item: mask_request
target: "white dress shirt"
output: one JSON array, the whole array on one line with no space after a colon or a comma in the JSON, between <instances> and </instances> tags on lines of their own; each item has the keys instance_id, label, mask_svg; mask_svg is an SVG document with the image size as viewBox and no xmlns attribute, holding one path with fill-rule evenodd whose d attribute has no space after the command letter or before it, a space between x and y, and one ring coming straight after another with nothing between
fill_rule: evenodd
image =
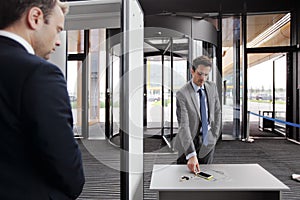
<instances>
[{"instance_id":1,"label":"white dress shirt","mask_svg":"<svg viewBox=\"0 0 300 200\"><path fill-rule=\"evenodd\" d=\"M34 55L35 53L31 45L23 38L18 35L11 32L6 31L2 30L0 30L0 36L4 36L14 40L22 45L27 51L29 53Z\"/></svg>"}]
</instances>

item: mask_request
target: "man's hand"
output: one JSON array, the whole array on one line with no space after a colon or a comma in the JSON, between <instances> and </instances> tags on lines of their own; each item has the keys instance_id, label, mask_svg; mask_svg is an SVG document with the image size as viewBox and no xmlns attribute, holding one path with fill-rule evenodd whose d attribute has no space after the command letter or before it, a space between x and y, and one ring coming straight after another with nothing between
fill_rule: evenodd
<instances>
[{"instance_id":1,"label":"man's hand","mask_svg":"<svg viewBox=\"0 0 300 200\"><path fill-rule=\"evenodd\" d=\"M191 172L195 173L200 172L200 169L197 157L195 156L194 156L190 158L187 163L187 166Z\"/></svg>"}]
</instances>

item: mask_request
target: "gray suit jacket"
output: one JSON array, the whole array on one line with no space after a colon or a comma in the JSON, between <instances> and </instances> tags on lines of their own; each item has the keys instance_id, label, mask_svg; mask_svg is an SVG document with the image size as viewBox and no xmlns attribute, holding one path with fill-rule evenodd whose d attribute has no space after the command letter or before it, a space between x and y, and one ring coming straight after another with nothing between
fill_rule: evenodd
<instances>
[{"instance_id":1,"label":"gray suit jacket","mask_svg":"<svg viewBox=\"0 0 300 200\"><path fill-rule=\"evenodd\" d=\"M183 154L187 155L195 150L197 153L199 158L202 158L214 148L220 134L221 120L221 110L219 98L216 85L214 82L208 81L205 82L205 88L207 96L209 116L209 120L211 128L208 134L208 146L202 145L202 138L203 137L199 136L201 125L201 120L200 109L196 98L194 89L190 81L182 87L176 94L176 104L177 108L176 112L179 125L178 133L174 140L174 147L178 150L179 156Z\"/></svg>"}]
</instances>

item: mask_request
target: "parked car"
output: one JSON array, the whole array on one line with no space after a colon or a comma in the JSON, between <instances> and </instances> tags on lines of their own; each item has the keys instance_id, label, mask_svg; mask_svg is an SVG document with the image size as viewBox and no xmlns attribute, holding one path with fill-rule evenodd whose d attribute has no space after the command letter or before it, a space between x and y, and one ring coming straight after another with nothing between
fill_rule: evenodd
<instances>
[{"instance_id":1,"label":"parked car","mask_svg":"<svg viewBox=\"0 0 300 200\"><path fill-rule=\"evenodd\" d=\"M147 98L148 101L151 102L156 102L161 100L159 96L155 96Z\"/></svg>"},{"instance_id":2,"label":"parked car","mask_svg":"<svg viewBox=\"0 0 300 200\"><path fill-rule=\"evenodd\" d=\"M70 98L70 102L75 102L77 100L76 96L74 96L70 95L69 98Z\"/></svg>"},{"instance_id":3,"label":"parked car","mask_svg":"<svg viewBox=\"0 0 300 200\"><path fill-rule=\"evenodd\" d=\"M272 95L266 94L260 94L256 95L256 100L270 100L271 102L272 98Z\"/></svg>"}]
</instances>

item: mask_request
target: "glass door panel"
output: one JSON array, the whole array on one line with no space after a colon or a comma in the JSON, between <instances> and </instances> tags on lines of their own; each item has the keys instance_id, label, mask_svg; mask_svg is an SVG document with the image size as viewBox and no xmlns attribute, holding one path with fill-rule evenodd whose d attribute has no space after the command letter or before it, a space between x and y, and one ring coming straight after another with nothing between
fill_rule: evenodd
<instances>
[{"instance_id":1,"label":"glass door panel","mask_svg":"<svg viewBox=\"0 0 300 200\"><path fill-rule=\"evenodd\" d=\"M119 134L120 120L120 57L118 56L119 48L119 44L117 45L111 49L111 66L110 64L111 70L111 78L110 95L111 93L110 100L110 110L112 111L110 116L112 121L112 123L110 127L111 137L113 137Z\"/></svg>"},{"instance_id":2,"label":"glass door panel","mask_svg":"<svg viewBox=\"0 0 300 200\"><path fill-rule=\"evenodd\" d=\"M286 80L287 74L287 59L286 54L281 55L278 59L274 60L274 74L275 82L274 80L275 96L275 106L274 104L275 110L275 118L284 121L286 121L286 88L287 78ZM281 123L275 122L275 131L276 131L284 135L285 135L286 131L286 125Z\"/></svg>"},{"instance_id":3,"label":"glass door panel","mask_svg":"<svg viewBox=\"0 0 300 200\"><path fill-rule=\"evenodd\" d=\"M120 44L117 44L108 50L108 54L107 75L107 79L106 81L107 85L107 89L106 93L107 99L105 100L106 104L106 111L107 119L106 123L107 125L106 130L107 132L105 134L107 138L108 139L112 141L112 143L118 146L120 145L120 142L119 137L114 137L119 135L120 120L120 116L119 111L120 113L120 92L119 94L120 88L120 59L119 54Z\"/></svg>"},{"instance_id":4,"label":"glass door panel","mask_svg":"<svg viewBox=\"0 0 300 200\"><path fill-rule=\"evenodd\" d=\"M171 83L172 79L171 78L172 73L171 72L172 69L171 68L172 63L171 62L171 56L166 55L164 56L163 73L163 96L162 94L163 100L162 104L163 110L163 121L162 125L164 133L163 131L163 135L165 136L170 135L171 123L173 122L171 118L171 107L172 109L171 102L172 85Z\"/></svg>"},{"instance_id":5,"label":"glass door panel","mask_svg":"<svg viewBox=\"0 0 300 200\"><path fill-rule=\"evenodd\" d=\"M147 44L154 45L156 50L163 50L163 53L155 53L158 54L163 54L165 55L148 56L146 66L146 75L147 97L147 128L153 128L170 127L171 121L177 128L176 105L176 92L187 82L188 61L187 63L188 55L188 46L189 40L186 38L177 38L168 40L164 38L160 39L148 39ZM173 94L173 105L171 105L171 97ZM173 108L173 119L171 119L171 112ZM167 49L160 49L165 48Z\"/></svg>"},{"instance_id":6,"label":"glass door panel","mask_svg":"<svg viewBox=\"0 0 300 200\"><path fill-rule=\"evenodd\" d=\"M249 111L259 115L268 117L273 118L273 106L272 102L273 96L272 98L273 90L273 60L269 57L273 55L269 53L262 53L258 54L248 54L248 109ZM274 127L272 121L266 120L264 118L253 115L250 115L250 126L254 126L257 124L258 128L263 131L265 130L272 131ZM263 132L259 132L255 133L250 131L250 136L269 136Z\"/></svg>"},{"instance_id":7,"label":"glass door panel","mask_svg":"<svg viewBox=\"0 0 300 200\"><path fill-rule=\"evenodd\" d=\"M224 34L222 40L222 73L222 91L222 128L222 140L232 140L239 139L241 136L240 126L241 116L241 101L242 103L241 94L242 87L241 86L243 77L241 73L242 69L239 63L241 57L240 48L241 43L240 36L241 35L240 26L241 19L237 16L231 17L224 17L222 20L222 32L226 34Z\"/></svg>"},{"instance_id":8,"label":"glass door panel","mask_svg":"<svg viewBox=\"0 0 300 200\"><path fill-rule=\"evenodd\" d=\"M248 54L248 109L249 111L259 115L259 116L254 115L250 115L250 127L257 126L260 131L250 131L250 136L261 137L275 137L280 136L274 133L275 124L274 121L266 119L265 117L275 118L285 116L285 103L281 100L279 100L281 95L281 99L285 99L285 95L286 87L286 68L286 62L282 55L278 53L258 53L256 54Z\"/></svg>"},{"instance_id":9,"label":"glass door panel","mask_svg":"<svg viewBox=\"0 0 300 200\"><path fill-rule=\"evenodd\" d=\"M105 74L106 64L105 45L103 45L105 40L105 29L91 29L90 32L90 44L91 44L89 56L90 63L89 64L89 95L89 139L105 139L105 86L106 72Z\"/></svg>"},{"instance_id":10,"label":"glass door panel","mask_svg":"<svg viewBox=\"0 0 300 200\"><path fill-rule=\"evenodd\" d=\"M174 113L173 118L173 122L174 128L178 128L178 125L176 111L176 93L183 85L187 83L188 69L189 71L187 64L188 66L188 62L186 57L180 58L182 57L174 57L173 62L173 102L173 109Z\"/></svg>"},{"instance_id":11,"label":"glass door panel","mask_svg":"<svg viewBox=\"0 0 300 200\"><path fill-rule=\"evenodd\" d=\"M161 100L162 94L162 63L161 56L154 56L152 57L148 57L146 65L147 73L146 81L147 89L147 128L159 128L161 127L162 115L162 108L161 104L162 98Z\"/></svg>"},{"instance_id":12,"label":"glass door panel","mask_svg":"<svg viewBox=\"0 0 300 200\"><path fill-rule=\"evenodd\" d=\"M82 79L82 62L80 61L68 61L67 80L67 87L70 98L71 107L72 109L73 121L73 125L74 135L77 136L82 136L81 128L82 126L82 117L81 113L82 109L82 98L81 100L82 94L82 89L81 85Z\"/></svg>"},{"instance_id":13,"label":"glass door panel","mask_svg":"<svg viewBox=\"0 0 300 200\"><path fill-rule=\"evenodd\" d=\"M146 82L147 100L146 98L147 128L146 135L156 135L160 137L170 146L171 145L170 141L174 135L173 129L178 127L176 112L176 93L186 82L188 65L187 58L188 58L189 42L188 38L157 38L145 39L145 45L147 46L145 55L147 59L146 66Z\"/></svg>"},{"instance_id":14,"label":"glass door panel","mask_svg":"<svg viewBox=\"0 0 300 200\"><path fill-rule=\"evenodd\" d=\"M181 87L187 83L188 79L188 74L189 68L188 64L189 44L190 40L187 38L174 38L173 41L173 60L172 77L172 81L173 87L172 85L173 95L173 105L171 105L173 110L173 128L176 129L178 128L178 124L176 112L176 93ZM177 129L173 132L177 133Z\"/></svg>"}]
</instances>

